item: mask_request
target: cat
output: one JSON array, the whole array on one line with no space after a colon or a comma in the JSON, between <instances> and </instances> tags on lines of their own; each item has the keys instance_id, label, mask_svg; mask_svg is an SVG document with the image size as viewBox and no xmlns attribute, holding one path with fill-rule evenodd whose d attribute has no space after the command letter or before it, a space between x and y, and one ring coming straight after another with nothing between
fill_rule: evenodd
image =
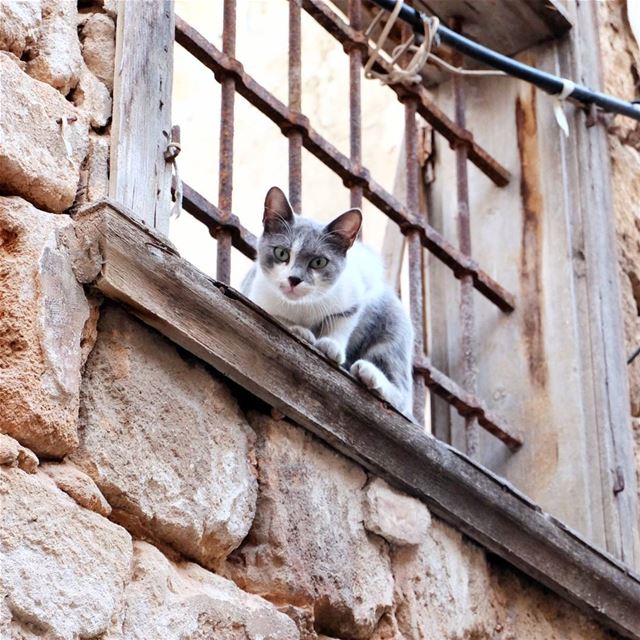
<instances>
[{"instance_id":1,"label":"cat","mask_svg":"<svg viewBox=\"0 0 640 640\"><path fill-rule=\"evenodd\" d=\"M413 328L399 298L385 283L381 259L357 238L363 219L359 209L351 209L340 215L327 225L295 214L284 193L277 187L271 187L264 202L263 233L258 242L257 260L242 282L241 290L247 297L288 326L291 332L313 345L327 357L345 368L363 384L406 415L411 418Z\"/></svg>"}]
</instances>

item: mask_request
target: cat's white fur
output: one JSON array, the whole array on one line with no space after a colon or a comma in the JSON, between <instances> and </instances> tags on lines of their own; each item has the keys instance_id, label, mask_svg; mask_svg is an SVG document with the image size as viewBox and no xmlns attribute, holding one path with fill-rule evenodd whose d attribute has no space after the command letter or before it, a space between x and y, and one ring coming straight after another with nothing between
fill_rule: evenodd
<instances>
[{"instance_id":1,"label":"cat's white fur","mask_svg":"<svg viewBox=\"0 0 640 640\"><path fill-rule=\"evenodd\" d=\"M291 267L295 261L295 245L292 249L290 262L275 266L273 277L266 276L261 269L256 269L253 281L247 291L248 297L272 315L283 318L292 325L289 329L302 339L312 343L329 358L340 364L344 362L348 340L367 302L380 296L385 287L383 264L377 254L360 242L356 242L347 254L347 263L339 278L328 291L317 294L310 292L296 300L284 300L279 288L287 282ZM358 360L351 367L351 373L384 398L392 398L394 391L386 376L368 361ZM330 335L317 339L307 327L316 325L329 315L340 313L357 306L359 311L349 317L336 321Z\"/></svg>"}]
</instances>

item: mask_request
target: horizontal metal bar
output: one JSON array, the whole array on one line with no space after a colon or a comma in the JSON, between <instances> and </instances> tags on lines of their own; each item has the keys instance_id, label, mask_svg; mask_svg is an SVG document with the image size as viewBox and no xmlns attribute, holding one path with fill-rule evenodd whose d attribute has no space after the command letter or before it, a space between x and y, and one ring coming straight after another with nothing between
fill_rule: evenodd
<instances>
[{"instance_id":1,"label":"horizontal metal bar","mask_svg":"<svg viewBox=\"0 0 640 640\"><path fill-rule=\"evenodd\" d=\"M406 85L399 82L388 84L401 101L413 96L418 99L417 111L433 128L453 145L462 143L468 146L469 160L473 163L498 186L502 187L509 184L511 173L474 141L471 132L459 126L452 120L429 98L427 90L421 85ZM371 54L367 38L360 32L354 30L347 24L321 0L303 0L303 8L321 26L346 48L360 47L367 56ZM390 72L390 66L380 58L373 68L376 72Z\"/></svg>"},{"instance_id":2,"label":"horizontal metal bar","mask_svg":"<svg viewBox=\"0 0 640 640\"><path fill-rule=\"evenodd\" d=\"M464 417L476 417L480 426L493 435L514 451L520 448L523 443L523 434L517 429L511 426L502 418L488 409L482 401L474 395L466 391L442 372L432 365L430 359L425 357L414 364L414 371L424 377L426 385L437 395L456 408L459 414Z\"/></svg>"},{"instance_id":3,"label":"horizontal metal bar","mask_svg":"<svg viewBox=\"0 0 640 640\"><path fill-rule=\"evenodd\" d=\"M221 230L226 230L231 236L232 245L250 259L255 260L257 253L257 238L241 224L237 216L233 214L227 216L223 215L220 209L188 185L183 182L183 193L182 208L207 227L212 236L216 237Z\"/></svg>"},{"instance_id":4,"label":"horizontal metal bar","mask_svg":"<svg viewBox=\"0 0 640 640\"><path fill-rule=\"evenodd\" d=\"M402 230L417 229L420 233L422 245L451 269L456 277L470 275L477 290L502 310L508 313L514 309L514 297L480 269L475 261L459 251L430 226L422 222L416 213L408 211L400 202L371 179L369 172L364 168L354 168L350 160L314 130L305 116L288 108L246 73L239 62L223 53L183 20L176 15L176 41L215 74L218 80L230 75L234 78L236 91L257 108L285 132L295 129L302 134L303 146L341 178L347 187L357 184L362 186L364 196L381 211L400 226Z\"/></svg>"},{"instance_id":5,"label":"horizontal metal bar","mask_svg":"<svg viewBox=\"0 0 640 640\"><path fill-rule=\"evenodd\" d=\"M443 43L474 59L529 83L553 95L561 93L564 88L564 79L522 63L462 36L441 24L438 28L437 33ZM586 105L595 104L606 111L623 115L631 118L640 121L640 106L628 101L622 100L613 96L598 92L576 83L575 89L569 94L570 98ZM399 18L411 25L418 33L424 33L424 28L420 12L405 3L399 13ZM376 4L387 11L392 11L396 4L395 0L371 0Z\"/></svg>"}]
</instances>

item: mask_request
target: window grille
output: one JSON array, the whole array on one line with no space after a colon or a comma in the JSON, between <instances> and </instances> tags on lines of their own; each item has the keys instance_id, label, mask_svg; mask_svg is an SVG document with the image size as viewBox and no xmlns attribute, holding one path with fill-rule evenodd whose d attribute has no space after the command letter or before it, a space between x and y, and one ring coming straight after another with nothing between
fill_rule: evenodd
<instances>
[{"instance_id":1,"label":"window grille","mask_svg":"<svg viewBox=\"0 0 640 640\"><path fill-rule=\"evenodd\" d=\"M235 94L238 93L279 127L289 144L289 197L295 211L301 210L302 148L306 149L338 176L350 190L352 207L361 207L364 197L397 225L407 239L410 313L416 336L414 360L414 417L423 425L427 388L453 406L466 420L466 454L473 456L478 454L479 429L483 428L514 451L522 445L522 437L518 431L489 409L476 395L476 361L473 346L474 318L472 297L474 289L506 314L514 310L514 297L487 274L471 257L467 166L470 161L499 187L509 183L509 172L475 142L471 133L465 129L464 80L454 78L455 120L451 120L432 102L423 86L392 83L388 85L404 106L406 201L402 203L378 184L362 164L361 84L362 68L371 52L368 40L363 33L362 0L349 0L348 22L322 0L289 0L289 28L288 105L284 104L246 73L235 55L236 27L236 0L224 0L222 51L208 41L191 25L176 16L175 41L212 72L221 86L221 106L218 204L214 205L187 184L183 184L183 209L205 225L217 240L217 280L229 284L232 246L253 260L256 255L256 238L233 212L232 198ZM349 63L350 155L346 157L316 131L301 110L301 13L303 9L344 47ZM433 366L425 352L425 313L424 248L448 268L460 282L460 307L462 352L464 357L462 386L458 384ZM440 135L444 136L455 150L457 174L458 245L457 249L431 226L420 209L417 116L421 116ZM389 64L381 58L373 68L380 73L389 71Z\"/></svg>"}]
</instances>

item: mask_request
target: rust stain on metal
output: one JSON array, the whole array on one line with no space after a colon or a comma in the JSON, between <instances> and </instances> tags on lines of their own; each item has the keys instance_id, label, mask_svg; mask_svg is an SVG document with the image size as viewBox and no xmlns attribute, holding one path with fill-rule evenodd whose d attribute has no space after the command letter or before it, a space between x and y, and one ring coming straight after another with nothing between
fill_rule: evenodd
<instances>
[{"instance_id":1,"label":"rust stain on metal","mask_svg":"<svg viewBox=\"0 0 640 640\"><path fill-rule=\"evenodd\" d=\"M288 90L288 100L289 110L300 114L302 106L301 73L301 0L289 0L289 35ZM283 130L289 139L289 198L294 211L302 213L302 133L294 128Z\"/></svg>"},{"instance_id":2,"label":"rust stain on metal","mask_svg":"<svg viewBox=\"0 0 640 640\"><path fill-rule=\"evenodd\" d=\"M543 283L542 279L543 261L542 255L543 241L543 218L544 204L541 189L540 161L537 136L536 91L534 87L530 87L526 96L518 96L516 103L517 138L521 169L521 180L520 189L523 213L520 265L523 298L520 309L530 374L534 382L541 386L546 385L548 377L545 349L543 317Z\"/></svg>"},{"instance_id":3,"label":"rust stain on metal","mask_svg":"<svg viewBox=\"0 0 640 640\"><path fill-rule=\"evenodd\" d=\"M361 80L363 49L359 46L345 46L345 50L349 56L349 103L350 125L350 160L355 171L359 172L362 168L362 150L361 107ZM348 11L351 28L360 33L362 26L362 0L349 0ZM352 207L362 208L363 190L362 185L355 183L350 188L350 203Z\"/></svg>"},{"instance_id":4,"label":"rust stain on metal","mask_svg":"<svg viewBox=\"0 0 640 640\"><path fill-rule=\"evenodd\" d=\"M223 73L221 77L221 109L219 155L219 179L218 204L223 220L231 216L233 184L233 161L235 86L235 79L232 73ZM231 237L222 226L216 235L217 241L217 253L216 276L219 281L226 283L230 283L231 253ZM236 36L236 0L224 0L223 15L223 52L229 56L235 56Z\"/></svg>"}]
</instances>

